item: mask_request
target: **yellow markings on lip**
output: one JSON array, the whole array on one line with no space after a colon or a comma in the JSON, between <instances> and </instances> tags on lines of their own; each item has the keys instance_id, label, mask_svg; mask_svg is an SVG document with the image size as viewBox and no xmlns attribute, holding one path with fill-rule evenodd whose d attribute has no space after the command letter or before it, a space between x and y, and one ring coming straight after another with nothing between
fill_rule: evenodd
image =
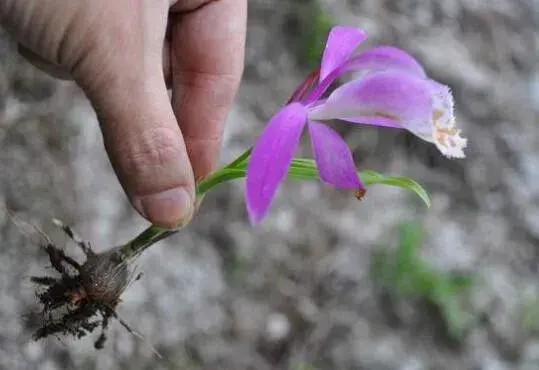
<instances>
[{"instance_id":1,"label":"yellow markings on lip","mask_svg":"<svg viewBox=\"0 0 539 370\"><path fill-rule=\"evenodd\" d=\"M435 125L436 127L437 132L449 135L453 135L457 134L457 130L456 127L446 128Z\"/></svg>"},{"instance_id":2,"label":"yellow markings on lip","mask_svg":"<svg viewBox=\"0 0 539 370\"><path fill-rule=\"evenodd\" d=\"M434 110L432 116L433 122L435 122L436 123L439 119L443 117L444 113L442 111L438 110Z\"/></svg>"},{"instance_id":3,"label":"yellow markings on lip","mask_svg":"<svg viewBox=\"0 0 539 370\"><path fill-rule=\"evenodd\" d=\"M458 131L454 128L450 129L438 128L437 126L436 131L436 141L440 144L444 146L456 147L456 143L455 142L452 138L457 132Z\"/></svg>"},{"instance_id":4,"label":"yellow markings on lip","mask_svg":"<svg viewBox=\"0 0 539 370\"><path fill-rule=\"evenodd\" d=\"M440 126L439 121L444 115L444 112L440 110L434 110L432 117L435 130L435 138L438 143L446 147L450 146L451 147L456 147L456 143L451 137L457 134L458 132L457 128L453 125L450 127L446 127Z\"/></svg>"}]
</instances>

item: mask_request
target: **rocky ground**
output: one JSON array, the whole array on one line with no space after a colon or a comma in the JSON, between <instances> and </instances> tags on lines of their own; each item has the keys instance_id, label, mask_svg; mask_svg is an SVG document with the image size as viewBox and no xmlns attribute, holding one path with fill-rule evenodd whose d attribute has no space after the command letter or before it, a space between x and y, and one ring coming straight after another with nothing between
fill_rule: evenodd
<instances>
[{"instance_id":1,"label":"rocky ground","mask_svg":"<svg viewBox=\"0 0 539 370\"><path fill-rule=\"evenodd\" d=\"M38 307L27 275L44 272L45 255L30 238L20 233L0 207L0 368L13 369L101 368L120 369L365 369L369 370L392 369L539 369L539 185L539 129L539 74L537 41L539 36L539 5L536 0L460 1L369 0L357 1L285 1L251 0L245 75L237 102L229 117L223 160L233 158L258 134L265 121L287 97L306 72L313 39L325 25L322 10L330 21L363 26L369 32L371 44L390 43L410 51L424 63L430 75L454 88L459 122L469 140L468 159L456 162L442 158L434 148L403 132L373 128L340 127L362 168L412 176L429 190L434 205L428 210L406 191L381 186L372 188L363 202L351 202L348 196L313 183L289 183L283 187L266 221L256 229L247 224L240 182L227 185L208 196L196 220L186 230L149 251L137 263L146 276L127 290L119 314L146 338L141 342L114 324L106 349L95 353L91 338L78 342L68 339L34 342L29 339L36 324L31 315ZM146 225L128 205L105 156L93 111L75 87L46 77L21 60L4 35L0 39L0 204L35 220L62 245L66 239L48 222L53 215L73 224L80 233L100 249L131 238ZM374 255L397 244L396 226L403 220L420 220L426 232L420 258L425 268L440 275L455 271L475 278L467 294L448 294L449 302L462 301L467 320L463 333L456 338L447 334L454 322L439 312L442 305L424 292L397 298L374 281L370 272ZM152 355L151 346L155 346L168 360L158 362Z\"/></svg>"}]
</instances>

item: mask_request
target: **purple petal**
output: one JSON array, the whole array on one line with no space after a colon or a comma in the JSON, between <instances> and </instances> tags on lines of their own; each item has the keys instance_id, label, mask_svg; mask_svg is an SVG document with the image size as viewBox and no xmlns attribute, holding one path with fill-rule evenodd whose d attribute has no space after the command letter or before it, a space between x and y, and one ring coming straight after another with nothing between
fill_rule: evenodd
<instances>
[{"instance_id":1,"label":"purple petal","mask_svg":"<svg viewBox=\"0 0 539 370\"><path fill-rule=\"evenodd\" d=\"M435 123L442 128L451 128L454 124L454 104L452 95L449 87L441 84L433 80L427 80L426 82L431 94L433 102L433 111L436 115L436 119Z\"/></svg>"},{"instance_id":2,"label":"purple petal","mask_svg":"<svg viewBox=\"0 0 539 370\"><path fill-rule=\"evenodd\" d=\"M393 119L385 117L375 116L357 116L359 117L346 118L342 118L343 120L354 123L358 123L368 125L378 126L381 127L398 128L402 129L403 125Z\"/></svg>"},{"instance_id":3,"label":"purple petal","mask_svg":"<svg viewBox=\"0 0 539 370\"><path fill-rule=\"evenodd\" d=\"M344 63L358 46L362 42L367 38L366 32L358 28L346 26L335 26L330 32L326 44L322 59L321 65L320 80L325 79L329 73Z\"/></svg>"},{"instance_id":4,"label":"purple petal","mask_svg":"<svg viewBox=\"0 0 539 370\"><path fill-rule=\"evenodd\" d=\"M422 138L432 137L432 104L431 93L427 84L427 80L421 79L400 71L392 70L383 72L369 74L363 78L354 80L345 84L334 91L323 104L316 105L309 108L308 118L313 120L340 119L363 123L385 126L394 124L394 127L406 128Z\"/></svg>"},{"instance_id":5,"label":"purple petal","mask_svg":"<svg viewBox=\"0 0 539 370\"><path fill-rule=\"evenodd\" d=\"M362 73L362 77L369 72L396 69L407 72L418 77L426 78L426 73L422 67L411 55L400 49L390 46L379 46L364 51L358 54L352 56L342 64L325 76L311 92L304 101L306 104L311 103L319 99L334 81L344 73L352 71Z\"/></svg>"},{"instance_id":6,"label":"purple petal","mask_svg":"<svg viewBox=\"0 0 539 370\"><path fill-rule=\"evenodd\" d=\"M422 66L409 54L403 50L390 46L379 46L367 50L352 57L342 68L347 71L351 70L358 71L367 71L397 69L401 70L422 78L426 78L426 74Z\"/></svg>"},{"instance_id":7,"label":"purple petal","mask_svg":"<svg viewBox=\"0 0 539 370\"><path fill-rule=\"evenodd\" d=\"M352 154L346 142L340 137L338 133L326 125L309 121L308 125L310 134L311 142L317 167L321 180L338 188L351 189L365 189L357 174L355 165Z\"/></svg>"},{"instance_id":8,"label":"purple petal","mask_svg":"<svg viewBox=\"0 0 539 370\"><path fill-rule=\"evenodd\" d=\"M258 223L266 214L279 184L287 174L289 167L297 146L304 126L306 122L306 108L298 103L292 103L280 109L271 119L256 142L252 150L247 168L245 200L249 217L252 224Z\"/></svg>"}]
</instances>

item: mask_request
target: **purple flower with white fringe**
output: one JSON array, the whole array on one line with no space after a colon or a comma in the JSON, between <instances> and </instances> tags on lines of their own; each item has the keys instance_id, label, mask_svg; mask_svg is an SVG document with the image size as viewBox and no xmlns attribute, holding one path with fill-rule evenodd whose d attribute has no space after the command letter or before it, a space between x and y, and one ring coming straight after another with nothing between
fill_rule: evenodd
<instances>
[{"instance_id":1,"label":"purple flower with white fringe","mask_svg":"<svg viewBox=\"0 0 539 370\"><path fill-rule=\"evenodd\" d=\"M448 87L428 78L422 66L411 56L402 50L389 46L374 47L355 54L356 48L368 37L362 29L337 25L329 34L319 71L306 79L293 95L291 101L272 117L253 147L248 164L245 197L249 218L253 224L258 223L266 214L280 182L286 177L304 128L308 127L314 158L320 178L323 182L338 188L363 191L364 187L358 175L351 151L339 134L321 121L337 119L354 124L363 124L406 129L418 137L434 144L446 157L463 158L467 140L461 137L455 123L452 94ZM354 72L354 78L336 89L325 98L324 93L336 79L346 72Z\"/></svg>"}]
</instances>

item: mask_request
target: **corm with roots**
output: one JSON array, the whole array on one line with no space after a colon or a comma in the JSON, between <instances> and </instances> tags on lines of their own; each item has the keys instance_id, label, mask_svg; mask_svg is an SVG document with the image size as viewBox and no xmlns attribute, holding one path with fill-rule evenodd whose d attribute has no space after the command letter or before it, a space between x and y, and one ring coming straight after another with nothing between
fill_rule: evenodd
<instances>
[{"instance_id":1,"label":"corm with roots","mask_svg":"<svg viewBox=\"0 0 539 370\"><path fill-rule=\"evenodd\" d=\"M131 282L140 278L142 274L133 274L130 263L148 247L178 230L164 230L158 233L154 231L150 234L143 233L132 241L124 245L110 249L101 253L96 253L88 242L84 241L68 226L55 218L54 224L62 229L84 253L85 261L81 264L57 247L47 235L34 226L13 218L18 227L30 226L42 236L44 247L53 268L60 276L31 276L30 280L39 287L36 293L38 299L42 306L42 320L41 325L32 337L37 340L53 335L71 335L80 339L100 328L101 332L94 344L97 349L103 348L107 338L107 330L111 319L115 319L132 334L140 338L140 334L131 329L127 323L118 316L116 308L124 291Z\"/></svg>"}]
</instances>

